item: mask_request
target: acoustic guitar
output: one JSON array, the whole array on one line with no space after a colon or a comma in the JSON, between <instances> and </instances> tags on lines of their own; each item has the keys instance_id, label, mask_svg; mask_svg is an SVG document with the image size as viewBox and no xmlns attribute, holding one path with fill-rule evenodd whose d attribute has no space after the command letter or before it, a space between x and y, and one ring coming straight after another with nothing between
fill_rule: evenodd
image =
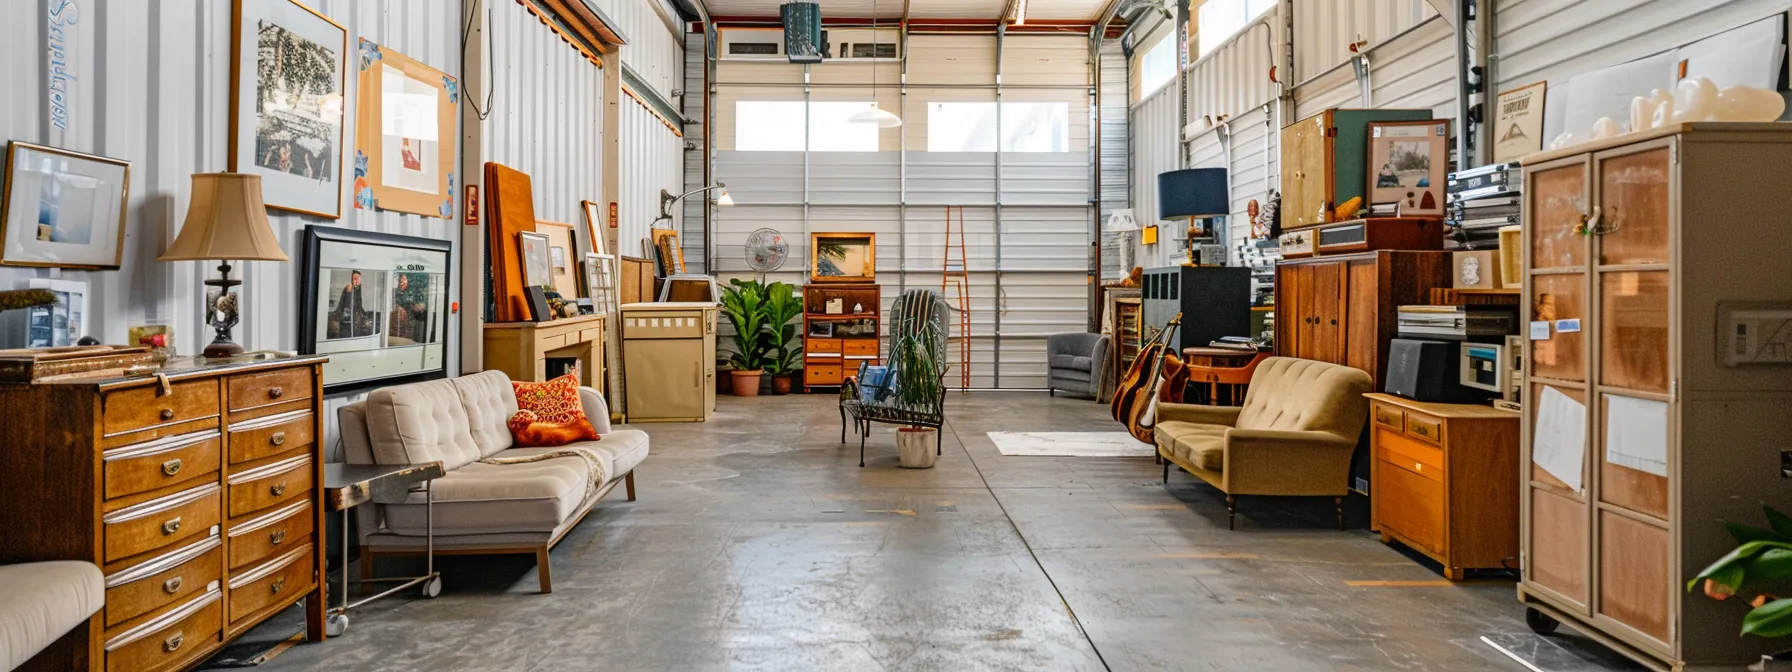
<instances>
[{"instance_id":1,"label":"acoustic guitar","mask_svg":"<svg viewBox=\"0 0 1792 672\"><path fill-rule=\"evenodd\" d=\"M1140 421L1152 405L1157 381L1162 372L1163 353L1168 343L1174 340L1174 334L1180 323L1181 314L1177 314L1152 341L1143 346L1127 375L1116 392L1114 403L1116 420L1126 426L1129 433L1141 442L1153 443L1154 432L1151 427L1141 425Z\"/></svg>"},{"instance_id":2,"label":"acoustic guitar","mask_svg":"<svg viewBox=\"0 0 1792 672\"><path fill-rule=\"evenodd\" d=\"M1163 357L1164 363L1163 382L1159 389L1158 401L1166 403L1184 403L1185 391L1192 373L1192 368L1187 361L1173 352L1166 352Z\"/></svg>"}]
</instances>

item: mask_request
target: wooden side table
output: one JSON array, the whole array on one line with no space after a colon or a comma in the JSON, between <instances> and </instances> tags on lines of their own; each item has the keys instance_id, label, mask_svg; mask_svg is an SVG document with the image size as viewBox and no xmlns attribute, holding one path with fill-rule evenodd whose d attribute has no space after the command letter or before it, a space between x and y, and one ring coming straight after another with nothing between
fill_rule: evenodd
<instances>
[{"instance_id":1,"label":"wooden side table","mask_svg":"<svg viewBox=\"0 0 1792 672\"><path fill-rule=\"evenodd\" d=\"M1204 385L1207 391L1204 403L1208 405L1238 406L1242 404L1248 390L1248 385L1257 366L1273 354L1267 351L1209 347L1190 347L1183 349L1184 360L1190 369L1188 389L1198 391ZM1185 403L1203 403L1199 400L1188 399L1185 394Z\"/></svg>"},{"instance_id":2,"label":"wooden side table","mask_svg":"<svg viewBox=\"0 0 1792 672\"><path fill-rule=\"evenodd\" d=\"M1397 541L1441 563L1446 579L1461 580L1466 569L1518 568L1519 414L1488 406L1418 402L1389 394L1366 394L1371 401L1371 431L1373 451L1372 529L1379 529L1384 544Z\"/></svg>"}]
</instances>

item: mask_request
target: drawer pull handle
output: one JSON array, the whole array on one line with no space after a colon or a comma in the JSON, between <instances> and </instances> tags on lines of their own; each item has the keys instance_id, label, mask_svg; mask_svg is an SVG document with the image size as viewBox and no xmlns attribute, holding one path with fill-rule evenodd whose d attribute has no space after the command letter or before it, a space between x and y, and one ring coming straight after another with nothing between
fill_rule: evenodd
<instances>
[{"instance_id":1,"label":"drawer pull handle","mask_svg":"<svg viewBox=\"0 0 1792 672\"><path fill-rule=\"evenodd\" d=\"M161 469L165 476L173 477L180 472L183 466L183 460L176 458L165 462L161 465Z\"/></svg>"},{"instance_id":2,"label":"drawer pull handle","mask_svg":"<svg viewBox=\"0 0 1792 672\"><path fill-rule=\"evenodd\" d=\"M285 482L271 486L269 489L271 495L277 497L283 495L287 488Z\"/></svg>"},{"instance_id":3,"label":"drawer pull handle","mask_svg":"<svg viewBox=\"0 0 1792 672\"><path fill-rule=\"evenodd\" d=\"M270 399L279 399L283 394L283 388L279 386L276 386L269 389L267 393Z\"/></svg>"},{"instance_id":4,"label":"drawer pull handle","mask_svg":"<svg viewBox=\"0 0 1792 672\"><path fill-rule=\"evenodd\" d=\"M280 446L284 444L286 440L286 433L283 431L279 431L271 435L270 439L270 443L275 446Z\"/></svg>"},{"instance_id":5,"label":"drawer pull handle","mask_svg":"<svg viewBox=\"0 0 1792 672\"><path fill-rule=\"evenodd\" d=\"M181 517L176 517L163 523L161 528L164 535L172 535L178 532L181 526Z\"/></svg>"},{"instance_id":6,"label":"drawer pull handle","mask_svg":"<svg viewBox=\"0 0 1792 672\"><path fill-rule=\"evenodd\" d=\"M174 594L180 589L184 582L183 577L176 576L165 581L162 587L165 592L169 594Z\"/></svg>"},{"instance_id":7,"label":"drawer pull handle","mask_svg":"<svg viewBox=\"0 0 1792 672\"><path fill-rule=\"evenodd\" d=\"M270 586L271 593L276 595L282 592L287 582L286 577L282 577L275 580Z\"/></svg>"},{"instance_id":8,"label":"drawer pull handle","mask_svg":"<svg viewBox=\"0 0 1792 672\"><path fill-rule=\"evenodd\" d=\"M172 653L180 649L184 641L184 633L177 632L164 641L163 647L165 652Z\"/></svg>"},{"instance_id":9,"label":"drawer pull handle","mask_svg":"<svg viewBox=\"0 0 1792 672\"><path fill-rule=\"evenodd\" d=\"M1422 472L1423 467L1423 463L1414 463L1414 472Z\"/></svg>"},{"instance_id":10,"label":"drawer pull handle","mask_svg":"<svg viewBox=\"0 0 1792 672\"><path fill-rule=\"evenodd\" d=\"M160 411L160 418L165 421L173 419L175 415L175 411L171 408L165 408Z\"/></svg>"},{"instance_id":11,"label":"drawer pull handle","mask_svg":"<svg viewBox=\"0 0 1792 672\"><path fill-rule=\"evenodd\" d=\"M283 529L275 531L270 534L270 544L277 545L283 543L287 536L287 531Z\"/></svg>"}]
</instances>

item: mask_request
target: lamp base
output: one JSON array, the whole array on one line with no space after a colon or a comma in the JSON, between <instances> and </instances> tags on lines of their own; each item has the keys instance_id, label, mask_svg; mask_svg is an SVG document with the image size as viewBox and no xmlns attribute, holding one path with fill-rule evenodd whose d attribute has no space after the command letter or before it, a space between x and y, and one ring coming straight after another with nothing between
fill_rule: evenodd
<instances>
[{"instance_id":1,"label":"lamp base","mask_svg":"<svg viewBox=\"0 0 1792 672\"><path fill-rule=\"evenodd\" d=\"M207 358L228 358L241 355L245 350L242 346L226 339L218 339L207 345L201 354Z\"/></svg>"},{"instance_id":2,"label":"lamp base","mask_svg":"<svg viewBox=\"0 0 1792 672\"><path fill-rule=\"evenodd\" d=\"M245 349L233 341L231 333L239 318L239 297L230 291L235 287L241 285L241 281L230 278L230 265L225 261L218 268L221 278L205 280L203 284L216 289L216 295L208 297L207 314L207 324L213 328L215 333L214 340L204 348L202 355L207 358L225 358L239 356Z\"/></svg>"}]
</instances>

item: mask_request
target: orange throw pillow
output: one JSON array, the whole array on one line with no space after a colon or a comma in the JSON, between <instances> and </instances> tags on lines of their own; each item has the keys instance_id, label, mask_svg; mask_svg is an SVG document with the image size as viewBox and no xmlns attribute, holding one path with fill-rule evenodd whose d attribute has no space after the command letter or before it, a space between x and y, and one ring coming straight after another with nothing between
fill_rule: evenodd
<instances>
[{"instance_id":1,"label":"orange throw pillow","mask_svg":"<svg viewBox=\"0 0 1792 672\"><path fill-rule=\"evenodd\" d=\"M544 383L512 382L520 409L507 420L507 427L511 433L516 447L556 447L580 441L600 440L600 436L585 415L578 394L578 380L575 374L569 374Z\"/></svg>"},{"instance_id":2,"label":"orange throw pillow","mask_svg":"<svg viewBox=\"0 0 1792 672\"><path fill-rule=\"evenodd\" d=\"M526 410L520 410L506 423L513 436L513 447L557 447L577 442L597 440L601 438L589 421L582 419L569 423L558 424L535 421L535 414Z\"/></svg>"}]
</instances>

